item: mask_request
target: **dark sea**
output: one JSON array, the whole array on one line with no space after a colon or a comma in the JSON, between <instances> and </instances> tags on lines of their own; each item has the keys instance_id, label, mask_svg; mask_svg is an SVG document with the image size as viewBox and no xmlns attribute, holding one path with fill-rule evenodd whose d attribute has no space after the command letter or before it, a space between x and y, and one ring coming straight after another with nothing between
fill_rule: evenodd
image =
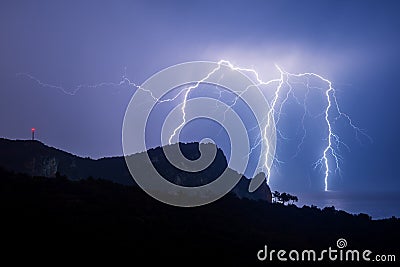
<instances>
[{"instance_id":1,"label":"dark sea","mask_svg":"<svg viewBox=\"0 0 400 267\"><path fill-rule=\"evenodd\" d=\"M299 199L297 206L302 207L304 204L309 206L314 205L320 208L333 206L338 210L343 210L349 213L355 214L364 213L370 215L374 219L378 219L389 218L393 216L400 218L400 192L358 192L354 193L348 192L343 192L327 191L329 192L308 193L296 194Z\"/></svg>"}]
</instances>

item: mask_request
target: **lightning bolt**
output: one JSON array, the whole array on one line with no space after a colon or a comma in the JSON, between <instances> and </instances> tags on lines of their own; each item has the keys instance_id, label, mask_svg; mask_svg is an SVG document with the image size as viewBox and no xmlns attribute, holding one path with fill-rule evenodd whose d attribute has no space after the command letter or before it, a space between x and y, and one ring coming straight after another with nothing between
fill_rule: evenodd
<instances>
[{"instance_id":1,"label":"lightning bolt","mask_svg":"<svg viewBox=\"0 0 400 267\"><path fill-rule=\"evenodd\" d=\"M181 109L182 115L180 124L173 130L168 140L169 144L172 144L175 137L186 123L186 116L187 102L191 92L207 81L210 77L218 72L223 65L228 67L232 70L251 74L254 78L254 84L237 94L231 104L227 106L225 113L236 105L241 96L252 87L264 87L276 83L277 85L273 92L273 96L263 121L265 125L255 142L250 149L248 156L260 145L265 145L264 162L264 169L266 172L268 185L270 183L271 173L271 168L268 163L269 159L273 156L273 163L282 163L276 156L272 155L268 140L267 131L272 125L273 121L278 125L284 107L291 96L299 105L303 106L303 113L301 118L302 136L294 156L295 158L300 151L306 137L307 132L303 122L308 114L307 103L310 90L315 89L321 90L324 94L327 103L322 113L327 130L326 141L326 145L323 150L320 158L314 163L314 167L320 166L323 170L324 178L324 190L328 192L329 176L332 170L329 158L332 158L334 162L334 171L340 171L340 162L342 158L338 152L340 145L348 146L340 140L339 136L333 130L333 123L339 119L343 118L354 131L356 139L359 140L360 134L368 138L372 143L372 139L366 134L364 130L356 126L349 115L341 110L336 95L336 91L331 81L320 75L315 73L309 72L294 74L285 71L277 65L275 66L279 73L279 78L263 81L256 70L249 68L244 68L236 66L227 60L220 60L215 67L204 78L181 90L171 98L165 99L160 99L154 96L152 92L129 80L124 73L120 82L104 82L92 85L80 85L68 90L61 86L46 83L27 73L18 73L17 76L23 76L32 80L43 87L59 90L68 95L74 95L83 88L96 88L106 86L120 86L127 85L148 93L153 100L158 103L170 102L176 100L179 96L183 95L182 105ZM294 88L291 84L302 83L307 89L302 102L294 93ZM310 78L315 78L327 85L325 88L310 86ZM294 78L301 79L306 79L306 82L294 82L290 80ZM277 132L281 139L287 139L277 127ZM219 98L222 98L222 91L219 91ZM336 116L332 117L332 112L336 112ZM259 125L249 130L250 131L256 129Z\"/></svg>"},{"instance_id":2,"label":"lightning bolt","mask_svg":"<svg viewBox=\"0 0 400 267\"><path fill-rule=\"evenodd\" d=\"M221 68L221 65L219 63L216 68L215 68L202 79L198 81L193 85L188 87L185 91L183 102L181 110L182 110L182 121L180 125L179 124L177 128L175 128L172 134L169 138L169 144L172 144L172 140L174 137L178 132L186 123L186 108L188 97L191 91L194 89L199 87L199 85L203 83L208 79L216 72Z\"/></svg>"},{"instance_id":3,"label":"lightning bolt","mask_svg":"<svg viewBox=\"0 0 400 267\"><path fill-rule=\"evenodd\" d=\"M328 104L325 110L325 121L327 125L328 130L327 145L323 151L323 155L317 162L317 164L324 164L325 169L324 174L324 190L328 192L328 177L330 172L330 168L328 158L328 153L330 152L334 159L336 164L336 169L339 169L339 159L332 145L332 138L339 140L337 136L333 132L331 123L329 117L329 112L332 106L331 96L335 89L332 87L332 83L328 80L317 74L311 73L301 74L304 75L312 75L317 77L322 80L328 84L328 88L325 92L326 97Z\"/></svg>"},{"instance_id":4,"label":"lightning bolt","mask_svg":"<svg viewBox=\"0 0 400 267\"><path fill-rule=\"evenodd\" d=\"M272 100L266 116L266 125L262 132L262 136L255 145L250 148L249 156L262 142L266 147L264 165L267 177L267 182L269 185L271 174L271 168L268 164L269 157L272 157L267 134L267 130L273 122L271 118L276 118L275 121L278 125L283 108L291 95L299 105L301 103L293 92L293 88L289 81L290 77L307 77L307 90L302 104L304 109L301 122L303 133L301 140L297 147L297 153L293 156L297 156L306 137L306 129L304 126L304 121L307 114L307 107L306 103L310 89L308 77L315 77L328 85L324 92L327 102L323 113L327 129L327 144L323 150L321 158L314 164L315 166L323 165L324 169L324 190L328 192L328 180L331 169L328 156L332 156L334 160L335 170L340 172L340 163L341 157L337 151L339 144L341 144L348 148L348 146L342 142L337 134L333 130L330 114L333 107L339 115L332 119L337 120L342 117L346 119L348 123L355 131L357 139L359 134L363 134L370 140L372 139L361 129L353 123L349 115L341 111L336 96L336 92L331 81L318 74L309 72L297 74L293 74L285 71L277 65L275 65L280 74L280 78L267 81L261 80L258 72L254 69L237 67L227 60L220 60L217 67L214 69L205 77L194 85L188 88L185 94L182 107L182 123L176 127L169 139L169 144L177 133L186 123L186 111L188 96L191 90L195 89L203 82L220 69L221 65L225 65L235 71L248 72L254 75L256 82L256 86L264 86L276 82L278 84L274 92L274 96ZM241 95L247 91L250 87L249 85L241 94L237 95L232 105L229 105L228 108L232 108L237 102ZM282 94L284 83L289 88L284 95L282 101L279 101ZM278 134L285 139L285 138L279 129L277 129ZM274 162L279 160L274 156ZM323 90L321 87L317 89Z\"/></svg>"}]
</instances>

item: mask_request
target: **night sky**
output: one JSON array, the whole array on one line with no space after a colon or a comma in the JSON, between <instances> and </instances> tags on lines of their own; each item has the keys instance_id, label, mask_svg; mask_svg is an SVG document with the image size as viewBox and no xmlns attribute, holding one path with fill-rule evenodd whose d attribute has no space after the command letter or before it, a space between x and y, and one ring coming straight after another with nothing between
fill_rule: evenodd
<instances>
[{"instance_id":1,"label":"night sky","mask_svg":"<svg viewBox=\"0 0 400 267\"><path fill-rule=\"evenodd\" d=\"M399 137L400 92L398 72L400 68L400 5L394 1L108 1L2 1L0 5L0 136L12 139L30 139L30 128L36 127L37 139L47 144L81 156L96 158L108 156L122 155L121 131L125 110L135 90L128 85L89 87L102 82L119 82L124 75L139 85L155 73L169 66L187 61L200 60L216 61L226 59L237 65L256 69L264 80L280 77L274 63L292 73L315 72L331 80L337 91L336 95L343 111L350 115L356 125L363 129L372 139L361 137L359 143L351 129L344 124L337 123L336 129L350 149L342 149L342 176L332 173L332 188L341 191L397 191L400 185L398 170L400 142ZM287 108L282 119L282 129L289 136L288 140L278 140L277 155L284 162L274 168L271 179L273 189L300 191L322 191L322 172L312 167L325 142L317 133L327 129L316 120L309 120L310 134L300 155L296 159L290 156L300 136L296 133L298 118L290 116L298 111ZM201 139L196 129L199 125L194 124L187 131L185 141L189 141L191 132L194 140ZM29 74L52 87L40 85L25 74Z\"/></svg>"}]
</instances>

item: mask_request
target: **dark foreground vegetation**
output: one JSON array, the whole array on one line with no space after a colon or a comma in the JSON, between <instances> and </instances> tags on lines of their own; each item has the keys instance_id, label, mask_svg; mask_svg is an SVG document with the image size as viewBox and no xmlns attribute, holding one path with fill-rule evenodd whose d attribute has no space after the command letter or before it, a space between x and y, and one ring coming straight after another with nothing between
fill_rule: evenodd
<instances>
[{"instance_id":1,"label":"dark foreground vegetation","mask_svg":"<svg viewBox=\"0 0 400 267\"><path fill-rule=\"evenodd\" d=\"M152 199L137 187L121 185L108 181L93 179L70 181L64 176L59 175L55 178L35 177L13 173L0 169L1 253L3 261L8 258L17 263L22 260L33 262L48 262L57 266L61 263L87 264L126 262L125 266L145 266L160 262L162 267L176 264L190 266L215 266L215 262L232 266L248 266L257 264L274 266L278 263L257 262L256 252L268 244L268 249L316 249L326 249L330 246L336 248L337 238L345 238L348 242L348 248L357 249L369 249L375 253L398 254L400 231L400 221L394 218L385 220L371 220L368 215L353 215L330 208L321 210L315 207L307 207L299 208L293 205L271 204L266 202L238 198L230 193L212 204L195 208L181 208L169 206ZM147 264L140 264L139 260L146 260Z\"/></svg>"}]
</instances>

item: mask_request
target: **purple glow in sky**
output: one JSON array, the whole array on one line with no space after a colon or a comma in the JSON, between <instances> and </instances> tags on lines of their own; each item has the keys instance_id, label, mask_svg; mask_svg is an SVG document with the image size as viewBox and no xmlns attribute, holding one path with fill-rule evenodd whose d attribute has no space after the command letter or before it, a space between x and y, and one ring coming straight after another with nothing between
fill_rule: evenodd
<instances>
[{"instance_id":1,"label":"purple glow in sky","mask_svg":"<svg viewBox=\"0 0 400 267\"><path fill-rule=\"evenodd\" d=\"M122 155L121 132L123 117L134 90L126 84L119 86L108 84L97 87L89 86L105 82L119 83L125 77L138 84L165 67L187 61L228 59L235 65L256 68L264 81L279 76L275 63L292 73L315 72L333 81L342 109L373 138L374 142L360 145L351 129L340 123L335 126L350 149L341 151L345 160L342 165L343 177L337 179L336 187L342 190L379 191L393 190L400 187L396 164L399 160L400 142L398 136L399 93L397 81L399 62L400 33L399 4L392 2L383 3L376 1L233 1L228 4L223 1L123 1L104 3L89 1L73 3L66 1L2 1L0 11L0 32L2 41L0 45L0 136L13 139L31 139L31 127L37 128L35 138L47 144L83 156L98 157ZM274 174L279 182L276 186L285 190L316 190L321 188L320 173L310 170L310 164L321 151L322 145L314 146L315 140L323 141L319 133L325 129L315 128L309 132L302 154L295 160L288 159L297 146L301 133L297 134L298 124L289 115L301 112L294 104L282 115L282 132L293 133L276 152L287 159ZM28 73L42 82L56 87L42 86L28 77L17 73ZM310 113L317 114L321 103L310 105ZM192 134L189 126L185 134Z\"/></svg>"}]
</instances>

